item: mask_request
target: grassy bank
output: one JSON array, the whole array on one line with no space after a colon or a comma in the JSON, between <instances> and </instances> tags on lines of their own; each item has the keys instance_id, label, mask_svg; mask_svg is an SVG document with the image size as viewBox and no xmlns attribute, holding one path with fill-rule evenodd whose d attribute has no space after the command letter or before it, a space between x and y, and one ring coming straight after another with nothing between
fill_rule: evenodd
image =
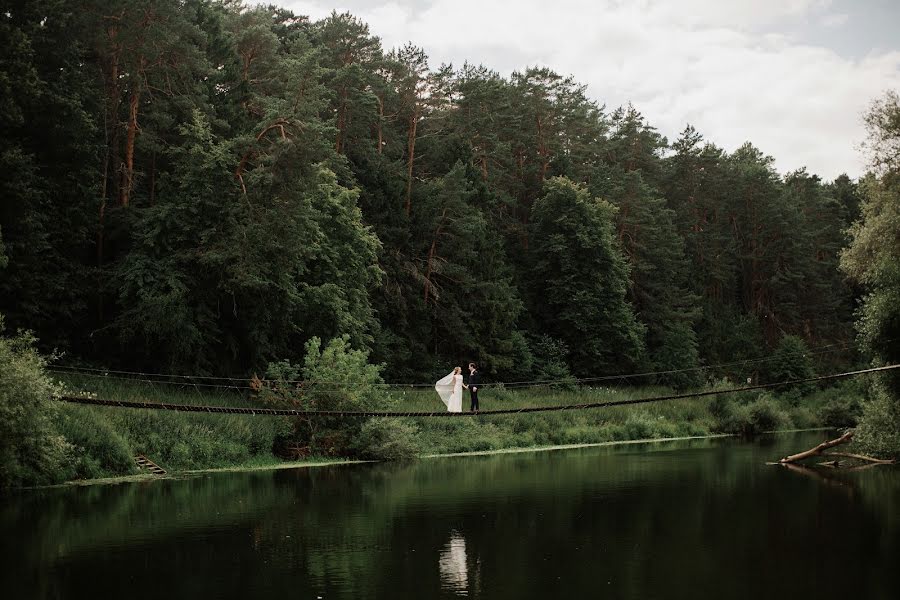
<instances>
[{"instance_id":1,"label":"grassy bank","mask_svg":"<svg viewBox=\"0 0 900 600\"><path fill-rule=\"evenodd\" d=\"M852 381L800 398L787 394L731 394L629 406L561 412L451 418L408 418L400 420L414 435L415 450L418 456L637 440L703 436L719 433L753 433L758 431L851 425L863 390ZM86 479L135 474L132 457L142 453L172 473L200 470L236 468L268 468L286 463L272 453L276 440L289 436L293 425L287 418L107 408L64 404L59 407L57 418L59 431L76 447L73 456L75 479ZM258 406L255 400L239 390L161 385L106 378L68 376L62 379L69 390L93 393L102 398L208 405ZM493 386L482 393L482 409L559 405L626 400L666 394L672 391L661 387L622 388L588 387L567 390L540 388L509 390ZM388 391L384 395L384 408L417 411L437 410L443 408L432 389ZM334 461L328 454L303 458L307 462Z\"/></svg>"}]
</instances>

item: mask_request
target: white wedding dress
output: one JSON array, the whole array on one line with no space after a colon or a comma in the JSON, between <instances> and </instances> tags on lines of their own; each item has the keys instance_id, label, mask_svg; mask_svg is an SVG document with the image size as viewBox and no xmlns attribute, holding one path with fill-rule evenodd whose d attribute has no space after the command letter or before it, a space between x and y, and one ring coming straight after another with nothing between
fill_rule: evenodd
<instances>
[{"instance_id":1,"label":"white wedding dress","mask_svg":"<svg viewBox=\"0 0 900 600\"><path fill-rule=\"evenodd\" d=\"M457 375L451 373L437 382L434 386L442 401L447 407L448 412L462 412L462 394L463 378L461 374Z\"/></svg>"}]
</instances>

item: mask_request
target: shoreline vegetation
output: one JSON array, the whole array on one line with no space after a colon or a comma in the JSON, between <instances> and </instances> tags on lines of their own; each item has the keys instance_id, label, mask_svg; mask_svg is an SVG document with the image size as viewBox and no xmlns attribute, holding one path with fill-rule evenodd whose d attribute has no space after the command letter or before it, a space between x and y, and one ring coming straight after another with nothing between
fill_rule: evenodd
<instances>
[{"instance_id":1,"label":"shoreline vegetation","mask_svg":"<svg viewBox=\"0 0 900 600\"><path fill-rule=\"evenodd\" d=\"M34 0L6 10L0 34L11 41L11 59L0 64L0 88L16 89L1 112L0 165L17 176L5 182L0 217L0 489L132 474L137 453L172 471L312 457L399 460L425 454L730 433L748 435L774 429L858 425L853 442L873 456L900 457L900 370L825 387L816 385L597 410L456 419L298 417L279 419L66 406L52 399L78 391L111 398L264 406L328 412L441 409L433 390L387 389L386 382L433 382L457 365L477 362L486 381L552 382L556 388L485 387L482 408L636 398L697 389L726 390L747 379L773 385L854 368L900 364L900 152L900 94L888 89L864 113L868 174L827 180L804 169L779 173L771 156L749 142L728 152L690 125L669 140L633 105L607 106L576 79L541 65L502 75L486 64L438 65L413 43L391 49L359 17L337 12L318 20L280 8L216 1L84 0L75 11L48 0ZM577 386L611 376L628 387Z\"/></svg>"},{"instance_id":2,"label":"shoreline vegetation","mask_svg":"<svg viewBox=\"0 0 900 600\"><path fill-rule=\"evenodd\" d=\"M67 484L81 485L95 481L126 481L159 478L138 475L132 457L141 453L176 477L213 472L262 470L378 461L536 451L624 443L634 443L854 426L866 388L862 382L846 381L799 398L789 390L779 394L746 392L631 406L535 414L480 416L472 418L372 418L354 435L366 439L349 454L337 444L329 450L326 435L310 447L285 450L285 440L297 440L299 427L295 418L178 412L89 406L59 403L55 406L57 430L74 445ZM198 392L194 389L70 375L60 381L67 389L89 391L99 397L204 405L261 406L261 398L226 390ZM670 392L663 386L505 389L496 385L484 394L484 407L502 408L623 400ZM381 409L435 410L438 399L431 389L377 391ZM373 424L379 428L374 435L367 427ZM724 381L716 386L729 388Z\"/></svg>"},{"instance_id":3,"label":"shoreline vegetation","mask_svg":"<svg viewBox=\"0 0 900 600\"><path fill-rule=\"evenodd\" d=\"M5 418L13 435L2 438L4 460L0 460L5 487L17 488L134 475L139 471L134 458L142 455L171 474L222 468L270 468L285 462L343 462L349 460L405 460L423 456L730 434L751 436L771 430L855 427L870 387L864 378L841 380L825 388L807 382L763 391L734 391L735 378L712 378L694 389L721 393L642 404L536 413L484 414L471 418L294 416L290 417L200 412L180 412L72 404L53 400L64 395L91 395L98 398L206 406L281 407L320 411L415 412L438 410L439 400L431 387L399 387L386 384L366 352L353 349L346 338L334 338L324 345L315 337L307 345L303 367L284 361L270 366L263 377L224 387L160 380L122 378L121 374L86 371L78 373L56 369L35 349L33 337L0 338L1 359L8 364L0 387L6 407L23 406L31 412L11 411ZM674 388L661 385L579 385L569 378L547 385L514 388L497 383L483 390L482 408L515 409L538 406L568 406L599 402L614 403L670 394ZM813 372L805 354L786 353L778 363L795 371Z\"/></svg>"},{"instance_id":4,"label":"shoreline vegetation","mask_svg":"<svg viewBox=\"0 0 900 600\"><path fill-rule=\"evenodd\" d=\"M162 476L143 472L138 474L90 479L73 480L54 485L27 487L22 490L37 490L98 485L114 485L128 483L182 479L209 474L230 473L248 473L252 472L366 464L381 462L379 460L333 459L316 459L280 462L269 464L254 464L191 470L173 472ZM492 456L506 454L532 453L600 447L663 443L696 440L706 440L737 437L737 434L715 433L710 435L666 438L653 438L587 443L582 443L526 447L501 448L490 450L432 454L426 454L415 457L416 460L482 456ZM770 435L822 431L831 431L832 427L815 427L800 429L790 429L762 432L763 435Z\"/></svg>"}]
</instances>

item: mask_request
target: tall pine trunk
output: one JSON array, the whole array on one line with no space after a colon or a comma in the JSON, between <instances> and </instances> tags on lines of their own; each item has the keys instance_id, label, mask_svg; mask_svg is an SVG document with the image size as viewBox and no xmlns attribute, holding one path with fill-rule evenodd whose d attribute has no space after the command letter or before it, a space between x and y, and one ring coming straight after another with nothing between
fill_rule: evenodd
<instances>
[{"instance_id":1,"label":"tall pine trunk","mask_svg":"<svg viewBox=\"0 0 900 600\"><path fill-rule=\"evenodd\" d=\"M338 131L337 134L335 146L335 151L340 154L343 150L346 134L345 132L347 124L347 99L348 95L346 86L341 88L340 97L340 104L338 109L337 126Z\"/></svg>"},{"instance_id":2,"label":"tall pine trunk","mask_svg":"<svg viewBox=\"0 0 900 600\"><path fill-rule=\"evenodd\" d=\"M415 155L416 134L418 122L418 108L415 108L411 117L408 132L408 153L407 176L407 182L405 204L405 210L408 218L411 213L411 196L413 177L413 166Z\"/></svg>"},{"instance_id":3,"label":"tall pine trunk","mask_svg":"<svg viewBox=\"0 0 900 600\"><path fill-rule=\"evenodd\" d=\"M104 128L105 148L97 226L96 241L97 285L97 314L98 322L103 322L104 318L102 269L104 261L105 221L107 202L110 196L110 187L111 177L115 177L118 167L119 122L118 113L120 102L119 69L121 46L118 42L119 29L117 25L111 23L106 30L106 38L109 43L108 52L104 49L100 50L101 60L101 68L105 85L104 114Z\"/></svg>"},{"instance_id":4,"label":"tall pine trunk","mask_svg":"<svg viewBox=\"0 0 900 600\"><path fill-rule=\"evenodd\" d=\"M383 138L384 105L384 100L382 96L376 95L379 110L377 126L377 150L378 154L382 154L384 145Z\"/></svg>"},{"instance_id":5,"label":"tall pine trunk","mask_svg":"<svg viewBox=\"0 0 900 600\"><path fill-rule=\"evenodd\" d=\"M129 106L129 114L125 152L125 159L122 177L122 185L120 191L120 205L126 207L129 205L130 197L133 187L134 179L134 146L138 128L137 121L139 109L140 95L140 88L136 88L131 95Z\"/></svg>"}]
</instances>

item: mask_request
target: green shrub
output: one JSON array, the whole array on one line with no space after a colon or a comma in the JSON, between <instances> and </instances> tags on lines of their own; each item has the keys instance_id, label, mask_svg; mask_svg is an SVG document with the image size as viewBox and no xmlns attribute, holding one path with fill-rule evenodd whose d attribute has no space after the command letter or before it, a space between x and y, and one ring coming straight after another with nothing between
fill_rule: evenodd
<instances>
[{"instance_id":1,"label":"green shrub","mask_svg":"<svg viewBox=\"0 0 900 600\"><path fill-rule=\"evenodd\" d=\"M765 379L771 383L812 378L816 375L807 345L801 337L789 335L782 337L774 351L770 361L766 363ZM776 388L780 394L795 406L799 403L800 398L815 392L816 386L814 381L790 386Z\"/></svg>"},{"instance_id":2,"label":"green shrub","mask_svg":"<svg viewBox=\"0 0 900 600\"><path fill-rule=\"evenodd\" d=\"M716 394L709 403L708 410L714 419L721 422L728 418L734 406L736 396L732 394ZM729 384L722 382L718 382L715 386L716 389L727 389Z\"/></svg>"},{"instance_id":3,"label":"green shrub","mask_svg":"<svg viewBox=\"0 0 900 600\"><path fill-rule=\"evenodd\" d=\"M12 338L0 337L0 490L15 486L48 484L62 481L69 473L67 462L73 449L54 428L53 419L58 407L53 403L62 390L47 375L44 369L45 361L34 348L34 338L26 333ZM0 330L4 324L0 316Z\"/></svg>"},{"instance_id":4,"label":"green shrub","mask_svg":"<svg viewBox=\"0 0 900 600\"><path fill-rule=\"evenodd\" d=\"M305 410L352 411L373 411L389 409L390 401L381 386L380 366L368 364L368 351L351 349L348 335L330 340L323 349L321 339L314 337L307 342L303 369L286 361L270 363L259 396L265 403ZM293 420L295 441L308 447L310 453L325 456L354 456L358 447L355 442L368 419L364 417L299 417ZM304 382L298 383L301 374Z\"/></svg>"},{"instance_id":5,"label":"green shrub","mask_svg":"<svg viewBox=\"0 0 900 600\"><path fill-rule=\"evenodd\" d=\"M877 383L871 399L863 404L863 414L855 433L854 440L862 450L874 456L900 458L900 403L893 399L886 387Z\"/></svg>"},{"instance_id":6,"label":"green shrub","mask_svg":"<svg viewBox=\"0 0 900 600\"><path fill-rule=\"evenodd\" d=\"M626 434L626 439L632 440L647 439L654 437L656 426L653 418L646 413L640 412L636 412L629 415L623 426Z\"/></svg>"},{"instance_id":7,"label":"green shrub","mask_svg":"<svg viewBox=\"0 0 900 600\"><path fill-rule=\"evenodd\" d=\"M660 438L672 438L680 436L678 427L673 423L664 419L658 419L655 425L655 432L653 437Z\"/></svg>"},{"instance_id":8,"label":"green shrub","mask_svg":"<svg viewBox=\"0 0 900 600\"><path fill-rule=\"evenodd\" d=\"M749 415L756 432L763 432L776 430L790 421L774 399L770 396L763 394L754 402L748 405Z\"/></svg>"},{"instance_id":9,"label":"green shrub","mask_svg":"<svg viewBox=\"0 0 900 600\"><path fill-rule=\"evenodd\" d=\"M355 454L364 459L389 461L410 459L415 457L420 449L416 437L419 430L413 425L398 419L386 418L373 418L363 425L354 443Z\"/></svg>"},{"instance_id":10,"label":"green shrub","mask_svg":"<svg viewBox=\"0 0 900 600\"><path fill-rule=\"evenodd\" d=\"M551 388L571 390L575 388L575 380L571 373L567 360L569 353L568 346L562 341L547 335L542 335L533 339L532 343L533 353L533 371L530 378L534 380L552 382L547 386Z\"/></svg>"},{"instance_id":11,"label":"green shrub","mask_svg":"<svg viewBox=\"0 0 900 600\"><path fill-rule=\"evenodd\" d=\"M599 428L585 424L580 424L565 429L563 443L568 444L581 444L594 443L601 441L600 430Z\"/></svg>"},{"instance_id":12,"label":"green shrub","mask_svg":"<svg viewBox=\"0 0 900 600\"><path fill-rule=\"evenodd\" d=\"M808 407L804 406L799 406L788 411L787 416L792 426L798 429L807 429L821 426L823 424L821 418L812 410Z\"/></svg>"},{"instance_id":13,"label":"green shrub","mask_svg":"<svg viewBox=\"0 0 900 600\"><path fill-rule=\"evenodd\" d=\"M77 478L90 478L129 474L135 471L135 466L132 451L123 436L97 410L79 406L66 406L59 410L56 420L56 427L74 448L72 460L74 471L73 476Z\"/></svg>"},{"instance_id":14,"label":"green shrub","mask_svg":"<svg viewBox=\"0 0 900 600\"><path fill-rule=\"evenodd\" d=\"M601 436L607 441L623 441L629 439L626 429L621 425L604 425L601 429Z\"/></svg>"},{"instance_id":15,"label":"green shrub","mask_svg":"<svg viewBox=\"0 0 900 600\"><path fill-rule=\"evenodd\" d=\"M720 415L716 417L715 429L720 432L744 435L753 435L768 431L776 430L790 423L789 418L770 395L762 394L748 404L729 403L723 406Z\"/></svg>"},{"instance_id":16,"label":"green shrub","mask_svg":"<svg viewBox=\"0 0 900 600\"><path fill-rule=\"evenodd\" d=\"M695 422L679 422L676 426L676 435L679 437L696 437L709 435L709 430L700 424Z\"/></svg>"},{"instance_id":17,"label":"green shrub","mask_svg":"<svg viewBox=\"0 0 900 600\"><path fill-rule=\"evenodd\" d=\"M850 428L856 426L862 413L862 409L859 402L854 399L840 399L836 398L827 402L819 411L821 422L828 427L839 428Z\"/></svg>"}]
</instances>

